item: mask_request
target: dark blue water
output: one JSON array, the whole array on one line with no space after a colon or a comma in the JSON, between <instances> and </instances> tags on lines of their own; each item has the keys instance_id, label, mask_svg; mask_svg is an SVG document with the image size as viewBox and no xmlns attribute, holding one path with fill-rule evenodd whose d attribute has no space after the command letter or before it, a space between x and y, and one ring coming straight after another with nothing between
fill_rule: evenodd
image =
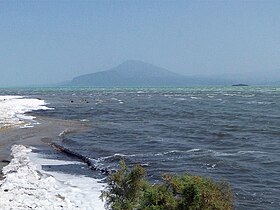
<instances>
[{"instance_id":1,"label":"dark blue water","mask_svg":"<svg viewBox=\"0 0 280 210\"><path fill-rule=\"evenodd\" d=\"M54 110L35 112L39 115L69 120L80 120L88 123L90 127L87 131L73 135L65 136L62 141L63 146L91 158L100 166L113 169L117 167L119 161L122 157L131 165L139 163L145 165L150 179L155 182L159 180L162 173L169 172L182 173L186 171L195 174L208 176L218 180L223 178L231 183L236 199L236 209L280 209L280 88L256 87L214 87L211 88L144 89L47 89L13 90L15 94L36 96L46 100Z\"/></svg>"}]
</instances>

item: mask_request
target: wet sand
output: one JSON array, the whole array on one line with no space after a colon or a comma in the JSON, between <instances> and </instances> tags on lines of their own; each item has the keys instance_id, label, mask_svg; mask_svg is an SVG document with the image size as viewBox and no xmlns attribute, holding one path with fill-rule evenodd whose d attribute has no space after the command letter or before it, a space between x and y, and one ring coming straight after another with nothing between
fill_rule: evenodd
<instances>
[{"instance_id":1,"label":"wet sand","mask_svg":"<svg viewBox=\"0 0 280 210\"><path fill-rule=\"evenodd\" d=\"M41 118L40 120L36 119L41 123L32 128L22 129L12 129L1 133L2 145L0 153L2 157L8 158L12 158L10 163L3 170L4 179L0 180L0 209L66 209L70 210L79 209L105 210L104 203L99 197L105 186L102 180L82 175L62 173L55 171L47 171L42 168L43 165L53 166L70 165L75 164L75 161L68 161L56 159L48 159L40 158L37 153L32 153L33 148L27 146L34 146L40 150L54 150L48 143L59 139L59 134L63 132L69 135L89 128L80 121L72 121L56 120L45 118ZM77 162L82 169L86 164L81 164ZM12 145L12 153L10 150Z\"/></svg>"},{"instance_id":2,"label":"wet sand","mask_svg":"<svg viewBox=\"0 0 280 210\"><path fill-rule=\"evenodd\" d=\"M88 129L86 122L63 120L43 117L36 117L36 121L39 123L33 127L23 128L13 128L5 129L0 132L0 171L5 165L9 164L6 162L11 159L10 153L11 153L10 149L13 144L20 144L25 146L44 147L49 147L49 149L53 149L49 145L49 143L55 140L59 140L59 134L64 131L67 131L67 134L74 133Z\"/></svg>"}]
</instances>

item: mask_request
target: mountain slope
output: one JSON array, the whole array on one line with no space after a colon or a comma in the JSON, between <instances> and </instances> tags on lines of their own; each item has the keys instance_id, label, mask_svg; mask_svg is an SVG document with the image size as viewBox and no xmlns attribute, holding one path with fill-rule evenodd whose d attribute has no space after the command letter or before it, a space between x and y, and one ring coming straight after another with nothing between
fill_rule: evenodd
<instances>
[{"instance_id":1,"label":"mountain slope","mask_svg":"<svg viewBox=\"0 0 280 210\"><path fill-rule=\"evenodd\" d=\"M117 66L106 71L102 71L94 73L79 76L74 78L69 84L71 86L81 86L104 87L149 87L182 86L203 85L221 83L218 81L213 81L209 83L209 81L204 81L200 80L174 73L166 69L149 64L141 61L129 60Z\"/></svg>"}]
</instances>

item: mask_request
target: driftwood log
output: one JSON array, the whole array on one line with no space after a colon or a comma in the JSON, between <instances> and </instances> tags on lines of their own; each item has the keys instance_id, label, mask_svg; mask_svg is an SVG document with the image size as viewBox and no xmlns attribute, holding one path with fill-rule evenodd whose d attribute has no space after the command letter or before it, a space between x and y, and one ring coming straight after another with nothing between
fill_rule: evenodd
<instances>
[{"instance_id":1,"label":"driftwood log","mask_svg":"<svg viewBox=\"0 0 280 210\"><path fill-rule=\"evenodd\" d=\"M59 151L71 156L75 157L79 159L88 165L90 169L95 171L99 171L104 174L107 175L111 174L113 171L109 169L105 168L103 168L99 167L94 164L94 161L91 160L91 158L87 157L69 149L64 147L64 146L58 144L58 143L53 142L49 144L51 145L50 146Z\"/></svg>"}]
</instances>

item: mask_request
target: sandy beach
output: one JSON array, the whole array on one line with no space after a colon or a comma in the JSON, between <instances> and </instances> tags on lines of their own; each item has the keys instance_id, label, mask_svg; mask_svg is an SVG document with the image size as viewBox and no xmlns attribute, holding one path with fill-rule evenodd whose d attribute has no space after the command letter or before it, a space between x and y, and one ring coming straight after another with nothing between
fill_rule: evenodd
<instances>
[{"instance_id":1,"label":"sandy beach","mask_svg":"<svg viewBox=\"0 0 280 210\"><path fill-rule=\"evenodd\" d=\"M54 150L49 144L51 141L58 140L61 133L66 132L68 134L78 132L88 128L85 123L77 121L70 121L40 117L35 119L38 123L34 127L22 128L12 128L3 130L0 134L0 154L2 177L0 184L0 198L1 196L0 206L4 209L95 209L104 209L104 205L99 198L100 192L104 187L104 183L99 183L99 181L90 177L67 174L62 174L58 172L47 172L42 169L42 165L54 165L81 164L81 167L87 167L84 163L77 161L68 161L47 159L32 151L33 149Z\"/></svg>"},{"instance_id":2,"label":"sandy beach","mask_svg":"<svg viewBox=\"0 0 280 210\"><path fill-rule=\"evenodd\" d=\"M59 138L59 134L63 132L63 131L67 131L67 133L73 133L81 131L87 128L86 124L82 122L76 121L69 121L57 119L52 119L41 117L40 118L36 117L37 124L33 127L21 128L9 128L5 129L0 132L0 158L2 166L3 164L3 160L10 160L10 149L13 144L20 144L26 146L32 146L49 147L48 143L54 140Z\"/></svg>"}]
</instances>

